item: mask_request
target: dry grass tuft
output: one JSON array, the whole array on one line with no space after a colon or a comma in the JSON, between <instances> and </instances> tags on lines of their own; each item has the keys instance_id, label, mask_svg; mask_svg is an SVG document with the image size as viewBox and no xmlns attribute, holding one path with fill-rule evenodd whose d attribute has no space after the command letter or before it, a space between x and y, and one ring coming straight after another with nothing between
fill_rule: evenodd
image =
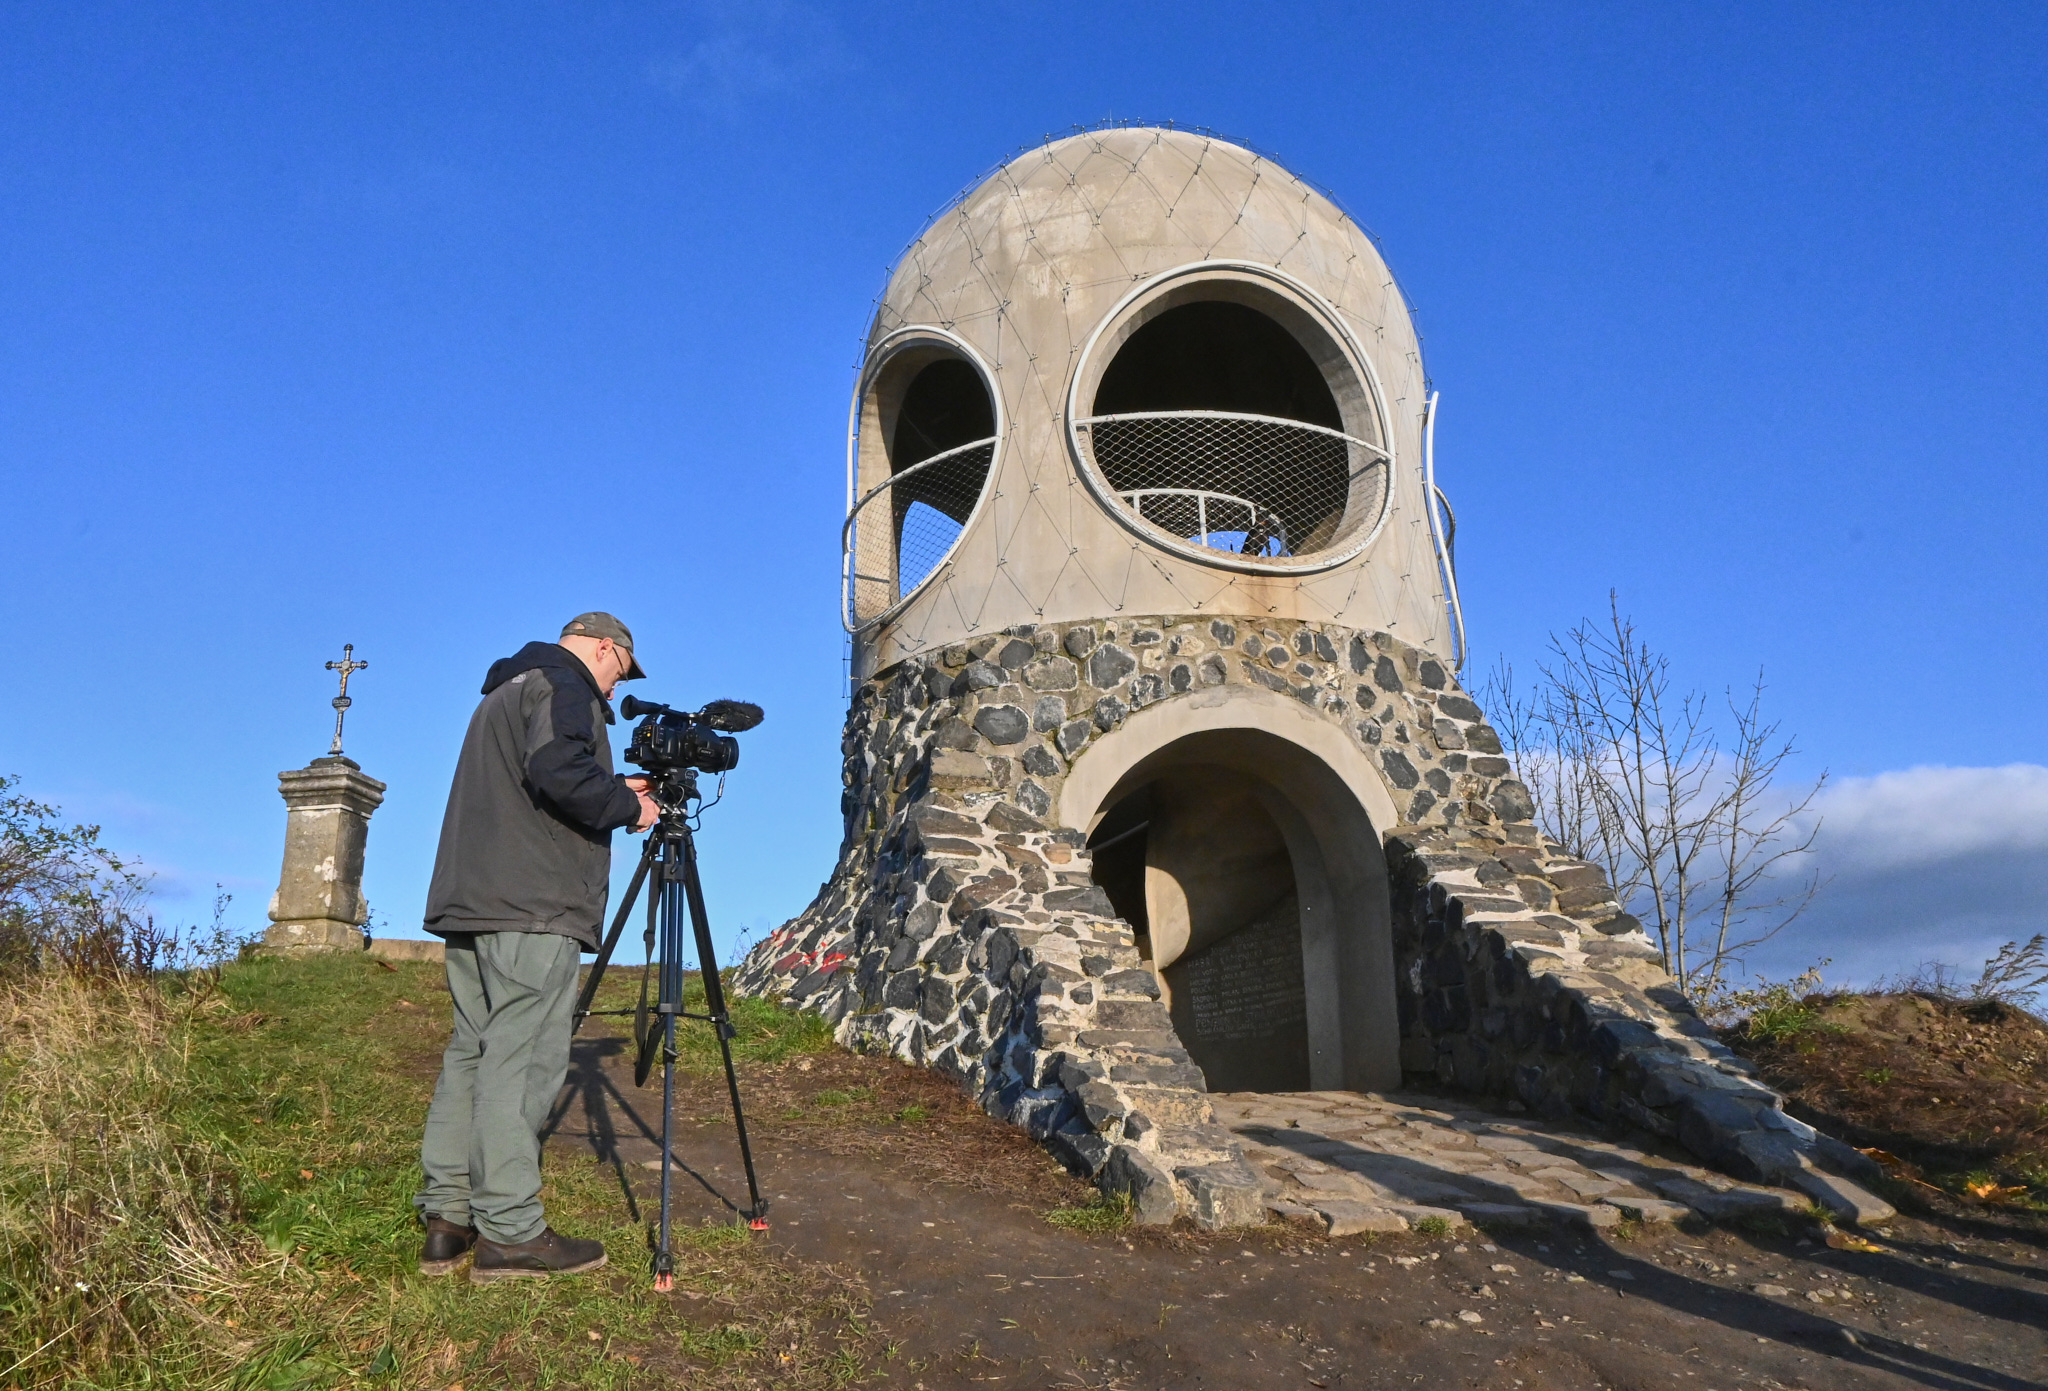
<instances>
[{"instance_id":1,"label":"dry grass tuft","mask_svg":"<svg viewBox=\"0 0 2048 1391\"><path fill-rule=\"evenodd\" d=\"M0 1376L18 1385L58 1384L78 1369L125 1361L153 1349L231 1356L242 1340L205 1310L270 1258L254 1234L236 1228L240 1184L230 1157L170 1119L189 1076L185 1042L192 1012L206 1005L204 996L169 997L156 983L132 978L89 980L65 972L30 976L0 991L0 1305L14 1329Z\"/></svg>"}]
</instances>

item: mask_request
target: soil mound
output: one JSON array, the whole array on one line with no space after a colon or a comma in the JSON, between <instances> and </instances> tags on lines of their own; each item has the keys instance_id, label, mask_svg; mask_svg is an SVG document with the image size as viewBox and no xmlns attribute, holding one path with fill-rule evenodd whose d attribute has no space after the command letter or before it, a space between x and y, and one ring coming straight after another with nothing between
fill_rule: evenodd
<instances>
[{"instance_id":1,"label":"soil mound","mask_svg":"<svg viewBox=\"0 0 2048 1391\"><path fill-rule=\"evenodd\" d=\"M2048 1204L2048 1024L2023 1010L1995 1001L1959 1001L1917 992L1815 995L1758 1012L1729 1032L1726 1042L1758 1066L1768 1083L1786 1096L1789 1110L1858 1146L1877 1150L1903 1178L1932 1177L1957 1196Z\"/></svg>"}]
</instances>

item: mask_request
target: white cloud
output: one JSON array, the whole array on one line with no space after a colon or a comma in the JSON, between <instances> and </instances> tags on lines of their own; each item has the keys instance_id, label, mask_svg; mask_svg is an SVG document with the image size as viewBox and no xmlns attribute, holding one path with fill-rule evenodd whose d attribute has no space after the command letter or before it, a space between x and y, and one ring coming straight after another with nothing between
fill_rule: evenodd
<instances>
[{"instance_id":1,"label":"white cloud","mask_svg":"<svg viewBox=\"0 0 2048 1391\"><path fill-rule=\"evenodd\" d=\"M1825 882L1809 911L1773 942L1750 953L1751 970L1782 977L1828 957L1827 981L1851 986L1910 971L1925 961L1946 961L1970 976L2001 945L2048 929L2048 767L2019 764L1992 768L1923 767L1846 780L1828 789L1814 807L1822 822L1812 857Z\"/></svg>"},{"instance_id":2,"label":"white cloud","mask_svg":"<svg viewBox=\"0 0 2048 1391\"><path fill-rule=\"evenodd\" d=\"M792 95L817 81L853 67L851 55L835 21L820 9L786 0L767 0L751 4L711 3L698 8L699 38L686 52L651 63L648 74L657 85L715 115L737 119L764 99Z\"/></svg>"},{"instance_id":3,"label":"white cloud","mask_svg":"<svg viewBox=\"0 0 2048 1391\"><path fill-rule=\"evenodd\" d=\"M2048 852L2048 766L2016 764L1993 768L1922 767L1847 780L1826 790L1814 807L1821 819L1821 836L1816 848L1837 867L1876 870L1935 864L1989 853Z\"/></svg>"}]
</instances>

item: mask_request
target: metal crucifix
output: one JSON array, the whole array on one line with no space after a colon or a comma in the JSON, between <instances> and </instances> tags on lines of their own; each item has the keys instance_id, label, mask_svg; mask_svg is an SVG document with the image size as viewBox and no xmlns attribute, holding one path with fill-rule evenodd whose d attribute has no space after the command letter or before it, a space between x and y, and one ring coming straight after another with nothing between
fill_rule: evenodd
<instances>
[{"instance_id":1,"label":"metal crucifix","mask_svg":"<svg viewBox=\"0 0 2048 1391\"><path fill-rule=\"evenodd\" d=\"M353 661L353 644L345 644L343 661L337 662L326 662L326 669L340 672L340 693L331 703L336 712L336 723L333 741L329 753L330 758L341 756L343 751L342 737L343 723L346 711L353 704L346 691L351 674L367 668L369 663Z\"/></svg>"}]
</instances>

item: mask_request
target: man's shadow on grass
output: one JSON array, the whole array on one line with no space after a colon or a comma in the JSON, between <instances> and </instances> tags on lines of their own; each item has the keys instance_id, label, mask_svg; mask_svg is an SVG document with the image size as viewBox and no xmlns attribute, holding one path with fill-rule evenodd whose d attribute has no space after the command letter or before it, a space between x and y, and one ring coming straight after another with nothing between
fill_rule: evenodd
<instances>
[{"instance_id":1,"label":"man's shadow on grass","mask_svg":"<svg viewBox=\"0 0 2048 1391\"><path fill-rule=\"evenodd\" d=\"M577 1037L572 1043L570 1064L563 1088L541 1131L542 1144L559 1134L567 1138L577 1133L560 1129L579 1106L586 1125L581 1135L588 1141L593 1157L611 1169L635 1223L645 1219L620 1145L622 1125L627 1142L642 1141L660 1152L660 1090L641 1092L624 1085L630 1077L633 1056L630 1038L601 1036ZM745 1209L718 1189L709 1178L672 1152L671 1172L689 1176L706 1195L736 1215Z\"/></svg>"}]
</instances>

